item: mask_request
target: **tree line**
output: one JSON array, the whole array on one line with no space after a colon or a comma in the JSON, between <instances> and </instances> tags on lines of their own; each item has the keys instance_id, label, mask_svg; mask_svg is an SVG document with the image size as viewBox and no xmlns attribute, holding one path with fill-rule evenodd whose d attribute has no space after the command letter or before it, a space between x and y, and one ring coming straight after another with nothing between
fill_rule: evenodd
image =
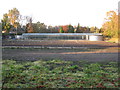
<instances>
[{"instance_id":1,"label":"tree line","mask_svg":"<svg viewBox=\"0 0 120 90\"><path fill-rule=\"evenodd\" d=\"M22 16L17 8L12 8L14 9L9 10L7 14L6 12L3 16L3 19L1 20L2 26L2 33L7 34L13 33L17 35L17 34L28 33L103 33L104 36L111 37L118 37L118 16L116 12L114 11L110 11L106 13L106 16L105 21L102 26L101 28L93 27L81 26L78 22L78 25L76 26L70 25L72 24L67 25L55 26L48 26L43 23L39 22L39 21L35 23L32 22L32 17L28 16Z\"/></svg>"}]
</instances>

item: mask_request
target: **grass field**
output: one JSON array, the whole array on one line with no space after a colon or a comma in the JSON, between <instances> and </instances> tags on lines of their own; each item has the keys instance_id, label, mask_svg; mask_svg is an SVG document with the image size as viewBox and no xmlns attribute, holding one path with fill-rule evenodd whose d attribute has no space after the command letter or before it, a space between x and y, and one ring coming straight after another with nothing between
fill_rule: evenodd
<instances>
[{"instance_id":1,"label":"grass field","mask_svg":"<svg viewBox=\"0 0 120 90\"><path fill-rule=\"evenodd\" d=\"M119 87L118 80L118 66L117 62L99 62L99 63L84 61L71 61L53 60L49 60L47 61L43 60L33 61L35 62L27 61L20 61L8 60L4 60L2 61L3 69L2 75L3 83L3 88L117 88Z\"/></svg>"}]
</instances>

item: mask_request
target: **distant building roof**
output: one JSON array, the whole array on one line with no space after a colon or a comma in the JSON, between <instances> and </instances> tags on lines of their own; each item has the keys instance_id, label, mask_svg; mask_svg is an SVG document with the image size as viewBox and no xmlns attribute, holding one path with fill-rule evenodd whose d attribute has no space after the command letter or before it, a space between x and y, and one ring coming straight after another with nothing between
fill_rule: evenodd
<instances>
[{"instance_id":1,"label":"distant building roof","mask_svg":"<svg viewBox=\"0 0 120 90\"><path fill-rule=\"evenodd\" d=\"M103 35L100 33L23 33L22 35L24 36L25 35Z\"/></svg>"}]
</instances>

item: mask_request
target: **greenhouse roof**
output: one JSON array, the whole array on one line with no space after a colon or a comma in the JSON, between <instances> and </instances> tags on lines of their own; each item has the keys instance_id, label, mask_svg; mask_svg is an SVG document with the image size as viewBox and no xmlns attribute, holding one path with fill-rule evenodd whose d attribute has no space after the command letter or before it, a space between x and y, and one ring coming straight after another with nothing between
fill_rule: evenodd
<instances>
[{"instance_id":1,"label":"greenhouse roof","mask_svg":"<svg viewBox=\"0 0 120 90\"><path fill-rule=\"evenodd\" d=\"M100 33L24 33L21 35L103 35Z\"/></svg>"}]
</instances>

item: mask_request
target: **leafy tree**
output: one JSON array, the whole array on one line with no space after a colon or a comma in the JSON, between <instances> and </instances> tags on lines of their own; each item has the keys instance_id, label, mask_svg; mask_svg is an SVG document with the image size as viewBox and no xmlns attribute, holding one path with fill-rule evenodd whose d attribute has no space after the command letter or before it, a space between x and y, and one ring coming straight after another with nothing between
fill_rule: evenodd
<instances>
[{"instance_id":1,"label":"leafy tree","mask_svg":"<svg viewBox=\"0 0 120 90\"><path fill-rule=\"evenodd\" d=\"M76 31L77 33L80 29L80 24L78 23Z\"/></svg>"},{"instance_id":2,"label":"leafy tree","mask_svg":"<svg viewBox=\"0 0 120 90\"><path fill-rule=\"evenodd\" d=\"M96 27L91 27L90 30L90 32L95 33L100 33L100 29Z\"/></svg>"},{"instance_id":3,"label":"leafy tree","mask_svg":"<svg viewBox=\"0 0 120 90\"><path fill-rule=\"evenodd\" d=\"M30 33L34 33L32 23L32 17L28 17L30 18L27 18L29 23L26 25L27 29L27 32Z\"/></svg>"},{"instance_id":4,"label":"leafy tree","mask_svg":"<svg viewBox=\"0 0 120 90\"><path fill-rule=\"evenodd\" d=\"M19 19L20 13L17 8L12 8L14 9L9 10L8 15L7 13L9 20L10 24L14 26L16 29L18 24L15 23L19 23Z\"/></svg>"},{"instance_id":5,"label":"leafy tree","mask_svg":"<svg viewBox=\"0 0 120 90\"><path fill-rule=\"evenodd\" d=\"M107 17L105 19L105 23L102 25L103 33L105 36L114 37L118 37L118 16L115 11L110 11L106 13Z\"/></svg>"},{"instance_id":6,"label":"leafy tree","mask_svg":"<svg viewBox=\"0 0 120 90\"><path fill-rule=\"evenodd\" d=\"M1 20L2 24L2 30L6 31L5 32L5 33L9 33L11 30L15 30L16 28L16 35L17 33L17 28L21 25L19 24L20 18L20 14L18 10L19 9L14 8L10 10L9 9L8 13L7 13L3 15L3 19Z\"/></svg>"},{"instance_id":7,"label":"leafy tree","mask_svg":"<svg viewBox=\"0 0 120 90\"><path fill-rule=\"evenodd\" d=\"M40 33L39 23L38 25L38 23L34 23L32 24L34 32L36 33Z\"/></svg>"},{"instance_id":8,"label":"leafy tree","mask_svg":"<svg viewBox=\"0 0 120 90\"><path fill-rule=\"evenodd\" d=\"M86 32L85 30L86 33L90 33L90 29L87 25L85 28L86 28Z\"/></svg>"},{"instance_id":9,"label":"leafy tree","mask_svg":"<svg viewBox=\"0 0 120 90\"><path fill-rule=\"evenodd\" d=\"M46 27L47 27L44 23L40 23L40 27L39 25L40 29L40 30L44 31L42 32L46 31Z\"/></svg>"},{"instance_id":10,"label":"leafy tree","mask_svg":"<svg viewBox=\"0 0 120 90\"><path fill-rule=\"evenodd\" d=\"M38 22L36 23L32 23L33 29L34 32L37 33L49 33L51 31L46 28L47 26L43 23Z\"/></svg>"},{"instance_id":11,"label":"leafy tree","mask_svg":"<svg viewBox=\"0 0 120 90\"><path fill-rule=\"evenodd\" d=\"M9 19L7 13L3 15L3 19L1 20L2 24L2 31L5 31L5 33L9 33L11 26L10 22L9 24Z\"/></svg>"},{"instance_id":12,"label":"leafy tree","mask_svg":"<svg viewBox=\"0 0 120 90\"><path fill-rule=\"evenodd\" d=\"M59 33L60 31L60 26L53 26L55 27L51 26L48 26L47 32L48 31L50 33Z\"/></svg>"},{"instance_id":13,"label":"leafy tree","mask_svg":"<svg viewBox=\"0 0 120 90\"><path fill-rule=\"evenodd\" d=\"M100 29L96 28L95 34L96 33L100 33Z\"/></svg>"},{"instance_id":14,"label":"leafy tree","mask_svg":"<svg viewBox=\"0 0 120 90\"><path fill-rule=\"evenodd\" d=\"M68 33L68 25L64 25L62 26L64 33Z\"/></svg>"},{"instance_id":15,"label":"leafy tree","mask_svg":"<svg viewBox=\"0 0 120 90\"><path fill-rule=\"evenodd\" d=\"M90 30L90 32L94 33L95 31L95 27L91 27Z\"/></svg>"},{"instance_id":16,"label":"leafy tree","mask_svg":"<svg viewBox=\"0 0 120 90\"><path fill-rule=\"evenodd\" d=\"M71 25L69 25L68 28L68 33L74 33L74 27Z\"/></svg>"},{"instance_id":17,"label":"leafy tree","mask_svg":"<svg viewBox=\"0 0 120 90\"><path fill-rule=\"evenodd\" d=\"M60 31L60 33L64 33L63 27L60 27L59 33Z\"/></svg>"},{"instance_id":18,"label":"leafy tree","mask_svg":"<svg viewBox=\"0 0 120 90\"><path fill-rule=\"evenodd\" d=\"M81 24L78 23L76 31L76 33L81 33L85 32L85 27L79 25Z\"/></svg>"}]
</instances>

